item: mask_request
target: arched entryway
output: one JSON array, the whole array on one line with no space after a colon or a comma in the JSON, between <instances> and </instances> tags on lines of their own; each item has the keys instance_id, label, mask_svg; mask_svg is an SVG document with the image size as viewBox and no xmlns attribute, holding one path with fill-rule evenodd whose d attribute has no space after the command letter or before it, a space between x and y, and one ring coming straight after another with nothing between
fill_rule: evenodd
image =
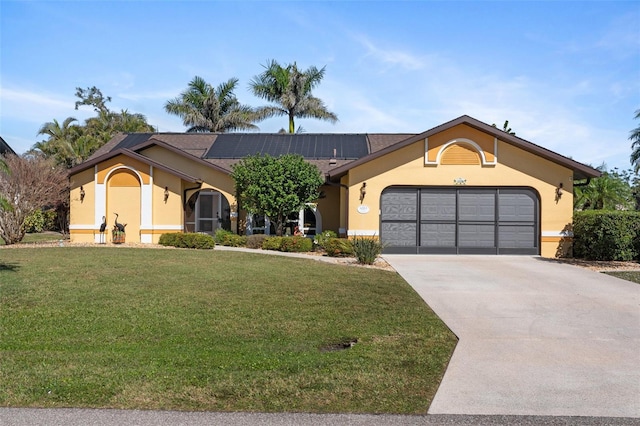
<instances>
[{"instance_id":1,"label":"arched entryway","mask_svg":"<svg viewBox=\"0 0 640 426\"><path fill-rule=\"evenodd\" d=\"M217 229L221 228L229 231L231 226L230 213L230 207L228 201L224 195L217 191L209 190L201 190L190 197L185 207L185 232L201 232L213 235Z\"/></svg>"},{"instance_id":2,"label":"arched entryway","mask_svg":"<svg viewBox=\"0 0 640 426\"><path fill-rule=\"evenodd\" d=\"M106 205L107 217L107 221L112 229L115 222L116 214L118 214L118 223L125 224L126 242L140 242L141 206L141 182L140 178L133 170L125 168L115 169L108 177L107 184L107 201Z\"/></svg>"}]
</instances>

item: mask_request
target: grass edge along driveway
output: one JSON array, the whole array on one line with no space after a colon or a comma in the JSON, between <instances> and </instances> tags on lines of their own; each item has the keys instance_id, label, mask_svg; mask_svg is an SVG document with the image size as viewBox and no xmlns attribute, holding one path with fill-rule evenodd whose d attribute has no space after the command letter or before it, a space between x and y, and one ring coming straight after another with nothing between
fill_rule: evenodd
<instances>
[{"instance_id":1,"label":"grass edge along driveway","mask_svg":"<svg viewBox=\"0 0 640 426\"><path fill-rule=\"evenodd\" d=\"M238 252L108 248L55 247L0 250L0 407L95 407L180 410L399 413L426 413L457 341L455 337L402 278L393 272L329 264L310 260Z\"/></svg>"}]
</instances>

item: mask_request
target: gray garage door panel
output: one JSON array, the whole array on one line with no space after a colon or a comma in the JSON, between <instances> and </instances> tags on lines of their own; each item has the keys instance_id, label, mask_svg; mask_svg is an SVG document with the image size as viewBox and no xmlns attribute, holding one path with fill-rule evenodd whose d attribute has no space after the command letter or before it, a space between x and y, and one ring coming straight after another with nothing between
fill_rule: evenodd
<instances>
[{"instance_id":1,"label":"gray garage door panel","mask_svg":"<svg viewBox=\"0 0 640 426\"><path fill-rule=\"evenodd\" d=\"M459 237L458 242L458 247L470 247L495 248L495 226L492 224L472 225L466 224L460 224L458 228Z\"/></svg>"},{"instance_id":2,"label":"gray garage door panel","mask_svg":"<svg viewBox=\"0 0 640 426\"><path fill-rule=\"evenodd\" d=\"M416 237L417 233L416 234L417 227L416 223L391 222L389 223L382 223L381 233L384 237L383 238L384 244L388 246L404 247L408 246L413 247L417 245Z\"/></svg>"},{"instance_id":3,"label":"gray garage door panel","mask_svg":"<svg viewBox=\"0 0 640 426\"><path fill-rule=\"evenodd\" d=\"M499 225L499 234L500 248L525 248L534 247L535 243L535 226L531 225L519 225L514 226L508 225Z\"/></svg>"},{"instance_id":4,"label":"gray garage door panel","mask_svg":"<svg viewBox=\"0 0 640 426\"><path fill-rule=\"evenodd\" d=\"M397 190L383 193L381 199L381 220L402 221L415 221L417 218L417 192L415 191Z\"/></svg>"},{"instance_id":5,"label":"gray garage door panel","mask_svg":"<svg viewBox=\"0 0 640 426\"><path fill-rule=\"evenodd\" d=\"M534 199L529 194L525 193L503 192L501 191L499 195L499 203L500 207L499 218L500 222L506 222L510 221L514 222L527 221L531 221L535 216L535 210L536 204Z\"/></svg>"},{"instance_id":6,"label":"gray garage door panel","mask_svg":"<svg viewBox=\"0 0 640 426\"><path fill-rule=\"evenodd\" d=\"M458 218L462 221L495 221L495 191L491 192L481 191L472 191L466 192L460 191L458 197Z\"/></svg>"},{"instance_id":7,"label":"gray garage door panel","mask_svg":"<svg viewBox=\"0 0 640 426\"><path fill-rule=\"evenodd\" d=\"M426 188L390 188L384 191L381 198L381 237L384 244L386 253L416 253L539 254L538 199L534 190L523 188Z\"/></svg>"},{"instance_id":8,"label":"gray garage door panel","mask_svg":"<svg viewBox=\"0 0 640 426\"><path fill-rule=\"evenodd\" d=\"M421 194L421 219L431 221L456 221L456 193L449 190L435 190L432 192L427 192L423 191Z\"/></svg>"},{"instance_id":9,"label":"gray garage door panel","mask_svg":"<svg viewBox=\"0 0 640 426\"><path fill-rule=\"evenodd\" d=\"M420 245L423 247L456 247L456 226L454 222L453 224L421 224L420 233L421 231L421 240Z\"/></svg>"}]
</instances>

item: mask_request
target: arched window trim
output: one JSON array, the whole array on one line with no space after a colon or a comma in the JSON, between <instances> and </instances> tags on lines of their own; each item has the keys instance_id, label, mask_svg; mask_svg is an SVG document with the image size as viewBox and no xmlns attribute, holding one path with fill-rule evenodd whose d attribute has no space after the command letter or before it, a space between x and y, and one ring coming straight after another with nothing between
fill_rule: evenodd
<instances>
[{"instance_id":1,"label":"arched window trim","mask_svg":"<svg viewBox=\"0 0 640 426\"><path fill-rule=\"evenodd\" d=\"M425 138L425 165L434 165L432 166L440 165L442 157L446 149L455 144L466 145L477 151L480 156L481 166L493 166L497 165L497 138L494 138L494 150L493 161L488 161L484 151L477 143L470 139L464 138L455 138L442 145L438 151L435 161L429 161L428 156L428 138Z\"/></svg>"}]
</instances>

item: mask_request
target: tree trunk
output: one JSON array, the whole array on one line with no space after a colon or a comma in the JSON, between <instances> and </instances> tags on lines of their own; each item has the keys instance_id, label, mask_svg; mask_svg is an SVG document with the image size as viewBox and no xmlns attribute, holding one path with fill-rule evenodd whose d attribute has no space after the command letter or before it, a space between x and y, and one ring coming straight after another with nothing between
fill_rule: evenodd
<instances>
[{"instance_id":1,"label":"tree trunk","mask_svg":"<svg viewBox=\"0 0 640 426\"><path fill-rule=\"evenodd\" d=\"M291 134L295 133L294 115L290 111L289 116L289 133Z\"/></svg>"}]
</instances>

